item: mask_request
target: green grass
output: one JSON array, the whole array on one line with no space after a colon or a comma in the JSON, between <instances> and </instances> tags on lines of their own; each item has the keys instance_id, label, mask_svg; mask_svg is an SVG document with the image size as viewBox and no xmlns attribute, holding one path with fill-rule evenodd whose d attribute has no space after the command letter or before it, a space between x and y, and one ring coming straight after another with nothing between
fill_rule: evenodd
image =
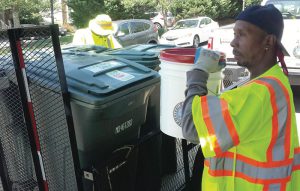
<instances>
[{"instance_id":1,"label":"green grass","mask_svg":"<svg viewBox=\"0 0 300 191\"><path fill-rule=\"evenodd\" d=\"M26 51L31 49L34 50L44 48L52 45L50 37L49 39L33 40L25 41L23 42L25 46L26 47L23 47ZM65 36L61 36L59 37L60 41L60 45L66 45L72 43L73 35L75 34L71 33L69 33ZM10 54L10 50L11 51L9 46L5 47L2 44L2 47L0 51L0 58L4 56L5 55ZM7 44L8 46L8 43Z\"/></svg>"},{"instance_id":2,"label":"green grass","mask_svg":"<svg viewBox=\"0 0 300 191\"><path fill-rule=\"evenodd\" d=\"M60 36L60 44L63 45L69 44L72 43L73 35L75 34L69 34L68 32L68 34L64 36Z\"/></svg>"}]
</instances>

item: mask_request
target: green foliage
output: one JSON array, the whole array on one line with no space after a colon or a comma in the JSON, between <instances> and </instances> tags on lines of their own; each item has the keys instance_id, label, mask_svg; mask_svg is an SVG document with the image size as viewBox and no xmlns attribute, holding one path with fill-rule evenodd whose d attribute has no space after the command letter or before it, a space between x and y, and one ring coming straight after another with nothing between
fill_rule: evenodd
<instances>
[{"instance_id":1,"label":"green foliage","mask_svg":"<svg viewBox=\"0 0 300 191\"><path fill-rule=\"evenodd\" d=\"M137 18L135 19L142 18L147 18L145 12L152 10L156 10L156 4L154 0L138 0L140 1L134 0L68 0L68 6L72 8L74 12L71 12L71 17L75 26L79 28L87 27L90 20L96 16L96 15L105 13L109 15L114 20L128 19Z\"/></svg>"},{"instance_id":2,"label":"green foliage","mask_svg":"<svg viewBox=\"0 0 300 191\"><path fill-rule=\"evenodd\" d=\"M160 37L166 32L165 28L159 28L158 31L159 38Z\"/></svg>"},{"instance_id":3,"label":"green foliage","mask_svg":"<svg viewBox=\"0 0 300 191\"><path fill-rule=\"evenodd\" d=\"M78 27L87 27L89 20L93 18L97 15L103 13L110 15L113 20L127 19L136 18L144 18L149 19L149 15L144 14L152 11L165 10L163 11L169 10L176 16L176 20L193 17L201 16L205 15L210 17L216 20L220 20L224 19L233 18L242 10L243 6L243 0L174 0L69 0L68 5L74 10L71 14L74 24ZM245 0L245 7L253 4L258 4L263 0Z\"/></svg>"},{"instance_id":4,"label":"green foliage","mask_svg":"<svg viewBox=\"0 0 300 191\"><path fill-rule=\"evenodd\" d=\"M90 20L97 16L97 15L105 12L104 5L104 0L68 0L68 6L73 9L73 10L70 15L73 21L73 24L79 28L87 27Z\"/></svg>"},{"instance_id":5,"label":"green foliage","mask_svg":"<svg viewBox=\"0 0 300 191\"><path fill-rule=\"evenodd\" d=\"M176 14L177 19L201 16L205 15L217 20L228 18L233 18L242 10L243 2L242 0L201 0L203 1L195 0L184 0L186 1L179 0L175 0L174 4L171 8ZM260 4L261 0L245 0L245 5L247 6L255 4Z\"/></svg>"},{"instance_id":6,"label":"green foliage","mask_svg":"<svg viewBox=\"0 0 300 191\"><path fill-rule=\"evenodd\" d=\"M150 11L152 9L157 7L157 1L159 0L122 0L122 3L126 9L131 9L135 7L142 7L140 8L145 10L143 11ZM150 10L147 10L147 8L150 8Z\"/></svg>"},{"instance_id":7,"label":"green foliage","mask_svg":"<svg viewBox=\"0 0 300 191\"><path fill-rule=\"evenodd\" d=\"M176 20L183 18L195 17L197 16L206 15L211 17L216 20L220 20L228 18L233 18L243 9L243 0L168 0L68 0L68 6L73 10L70 14L74 25L79 28L87 27L90 20L99 14L105 13L110 15L113 20L136 18L144 18L149 19L149 15L144 13L156 11L164 11L168 10L172 12L175 17L176 15ZM19 12L21 23L33 23L37 24L41 19L39 13L46 8L50 10L50 0L0 0L0 10L11 9ZM260 4L261 0L245 0L245 7L254 4ZM58 0L53 0L54 2L58 2Z\"/></svg>"},{"instance_id":8,"label":"green foliage","mask_svg":"<svg viewBox=\"0 0 300 191\"><path fill-rule=\"evenodd\" d=\"M263 1L261 0L245 0L245 7L252 5L259 4Z\"/></svg>"},{"instance_id":9,"label":"green foliage","mask_svg":"<svg viewBox=\"0 0 300 191\"><path fill-rule=\"evenodd\" d=\"M46 0L1 0L0 3L0 11L7 10L5 9L10 9L14 11L19 13L20 21L20 23L25 24L29 23L34 24L38 24L42 19L41 15L39 14L41 10L45 9L46 6L50 7L50 1Z\"/></svg>"},{"instance_id":10,"label":"green foliage","mask_svg":"<svg viewBox=\"0 0 300 191\"><path fill-rule=\"evenodd\" d=\"M72 34L68 34L70 35L62 36L59 37L60 41L60 45L64 45L72 43L73 37L73 35Z\"/></svg>"},{"instance_id":11,"label":"green foliage","mask_svg":"<svg viewBox=\"0 0 300 191\"><path fill-rule=\"evenodd\" d=\"M34 24L38 25L42 20L42 16L39 13L39 9L37 8L33 8L35 9L21 9L20 14L20 23L25 24Z\"/></svg>"},{"instance_id":12,"label":"green foliage","mask_svg":"<svg viewBox=\"0 0 300 191\"><path fill-rule=\"evenodd\" d=\"M123 19L128 19L132 18L139 19L149 19L149 15L146 14L152 11L156 11L156 9L157 3L153 0L123 0L122 3L122 4L126 11L124 12L123 17ZM118 19L122 19L122 18L118 18Z\"/></svg>"},{"instance_id":13,"label":"green foliage","mask_svg":"<svg viewBox=\"0 0 300 191\"><path fill-rule=\"evenodd\" d=\"M118 20L118 19L123 17L126 12L126 10L120 0L104 0L104 2L105 10L106 14L111 15L109 16L113 19L111 20Z\"/></svg>"}]
</instances>

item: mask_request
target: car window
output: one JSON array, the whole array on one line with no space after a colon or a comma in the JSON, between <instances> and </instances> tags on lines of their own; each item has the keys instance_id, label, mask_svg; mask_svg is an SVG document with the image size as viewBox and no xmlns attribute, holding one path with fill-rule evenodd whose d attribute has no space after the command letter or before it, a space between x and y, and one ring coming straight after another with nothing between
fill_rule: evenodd
<instances>
[{"instance_id":1,"label":"car window","mask_svg":"<svg viewBox=\"0 0 300 191\"><path fill-rule=\"evenodd\" d=\"M212 21L212 20L208 18L204 19L206 20L206 24L210 24Z\"/></svg>"},{"instance_id":2,"label":"car window","mask_svg":"<svg viewBox=\"0 0 300 191\"><path fill-rule=\"evenodd\" d=\"M279 9L282 14L284 19L300 19L300 1L281 1L275 0L273 1L267 1L266 5L267 4L274 4L274 6L278 9Z\"/></svg>"},{"instance_id":3,"label":"car window","mask_svg":"<svg viewBox=\"0 0 300 191\"><path fill-rule=\"evenodd\" d=\"M158 15L158 12L146 12L145 15L149 15L149 19L154 17Z\"/></svg>"},{"instance_id":4,"label":"car window","mask_svg":"<svg viewBox=\"0 0 300 191\"><path fill-rule=\"evenodd\" d=\"M206 18L203 18L200 22L199 28L200 26L203 27L201 26L206 25Z\"/></svg>"},{"instance_id":5,"label":"car window","mask_svg":"<svg viewBox=\"0 0 300 191\"><path fill-rule=\"evenodd\" d=\"M144 27L144 23L142 22L132 22L131 25L131 32L133 33L137 33L145 30Z\"/></svg>"},{"instance_id":6,"label":"car window","mask_svg":"<svg viewBox=\"0 0 300 191\"><path fill-rule=\"evenodd\" d=\"M197 26L199 22L198 20L180 20L182 21L178 21L174 27L173 29L178 29L189 28L193 28L197 27Z\"/></svg>"},{"instance_id":7,"label":"car window","mask_svg":"<svg viewBox=\"0 0 300 191\"><path fill-rule=\"evenodd\" d=\"M167 12L167 17L173 17L173 16L171 12Z\"/></svg>"},{"instance_id":8,"label":"car window","mask_svg":"<svg viewBox=\"0 0 300 191\"><path fill-rule=\"evenodd\" d=\"M150 24L146 23L143 23L143 26L144 30L147 30L151 27Z\"/></svg>"},{"instance_id":9,"label":"car window","mask_svg":"<svg viewBox=\"0 0 300 191\"><path fill-rule=\"evenodd\" d=\"M123 32L126 36L127 35L129 34L129 23L123 23L125 24L121 24L119 28L119 31Z\"/></svg>"}]
</instances>

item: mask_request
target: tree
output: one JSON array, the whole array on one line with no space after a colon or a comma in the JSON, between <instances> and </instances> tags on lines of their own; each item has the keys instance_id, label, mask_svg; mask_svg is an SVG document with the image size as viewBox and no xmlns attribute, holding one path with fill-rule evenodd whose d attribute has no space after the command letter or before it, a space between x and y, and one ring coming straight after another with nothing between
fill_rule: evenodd
<instances>
[{"instance_id":1,"label":"tree","mask_svg":"<svg viewBox=\"0 0 300 191\"><path fill-rule=\"evenodd\" d=\"M73 10L70 15L73 21L74 25L80 28L89 26L88 25L89 21L97 15L105 12L104 5L104 0L68 0L68 6Z\"/></svg>"},{"instance_id":2,"label":"tree","mask_svg":"<svg viewBox=\"0 0 300 191\"><path fill-rule=\"evenodd\" d=\"M20 26L20 22L23 23L29 23L38 24L41 19L42 19L39 13L42 9L46 7L49 2L45 0L1 0L0 3L0 11L2 11L10 9L12 10L13 23L13 27L17 27Z\"/></svg>"},{"instance_id":3,"label":"tree","mask_svg":"<svg viewBox=\"0 0 300 191\"><path fill-rule=\"evenodd\" d=\"M175 15L177 20L183 18L187 18L205 15L217 20L230 18L234 18L242 9L243 5L243 0L171 0L68 0L68 5L74 10L71 12L71 16L76 26L79 27L87 26L89 20L93 18L97 15L103 13L109 14L113 20L136 18L147 18L145 14L147 12L155 11L159 11L163 13L165 25L166 27L166 19L167 11L171 11ZM253 4L258 4L263 0L244 0L246 6Z\"/></svg>"},{"instance_id":4,"label":"tree","mask_svg":"<svg viewBox=\"0 0 300 191\"><path fill-rule=\"evenodd\" d=\"M113 20L125 19L128 11L127 10L122 3L121 0L104 0L105 13L109 15L112 19Z\"/></svg>"},{"instance_id":5,"label":"tree","mask_svg":"<svg viewBox=\"0 0 300 191\"><path fill-rule=\"evenodd\" d=\"M122 3L128 14L127 13L128 18L144 18L149 19L147 14L151 12L152 12L156 11L157 7L157 4L155 0L123 0Z\"/></svg>"},{"instance_id":6,"label":"tree","mask_svg":"<svg viewBox=\"0 0 300 191\"><path fill-rule=\"evenodd\" d=\"M157 0L158 6L159 6L159 10L161 10L163 16L164 22L164 29L167 30L167 14L170 9L171 6L174 1L175 0Z\"/></svg>"},{"instance_id":7,"label":"tree","mask_svg":"<svg viewBox=\"0 0 300 191\"><path fill-rule=\"evenodd\" d=\"M68 15L67 8L67 0L61 0L61 4L62 14L62 22L63 26L69 25L68 24L67 20L68 18L67 13Z\"/></svg>"},{"instance_id":8,"label":"tree","mask_svg":"<svg viewBox=\"0 0 300 191\"><path fill-rule=\"evenodd\" d=\"M166 30L167 24L167 13L172 5L174 0L123 0L124 7L127 9L129 9L134 12L134 10L140 10L139 14L135 14L135 17L137 17L137 15L143 16L143 13L154 11L158 11L162 13L164 20L164 25Z\"/></svg>"},{"instance_id":9,"label":"tree","mask_svg":"<svg viewBox=\"0 0 300 191\"><path fill-rule=\"evenodd\" d=\"M251 5L257 5L261 4L262 0L244 0L245 2L245 7L247 7Z\"/></svg>"},{"instance_id":10,"label":"tree","mask_svg":"<svg viewBox=\"0 0 300 191\"><path fill-rule=\"evenodd\" d=\"M176 14L176 18L178 19L194 17L201 16L205 15L210 17L214 19L214 20L231 19L235 18L240 11L242 10L243 4L243 0L200 0L202 1L196 0L184 0L186 1L179 0L175 0L174 5L170 8L173 9ZM257 4L261 4L259 3L263 0L245 0L245 5L246 7L250 5Z\"/></svg>"}]
</instances>

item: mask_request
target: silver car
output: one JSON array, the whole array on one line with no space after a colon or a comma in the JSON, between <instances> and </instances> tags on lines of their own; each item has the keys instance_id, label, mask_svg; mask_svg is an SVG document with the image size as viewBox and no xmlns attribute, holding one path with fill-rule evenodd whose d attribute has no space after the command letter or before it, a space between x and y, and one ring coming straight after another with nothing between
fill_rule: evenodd
<instances>
[{"instance_id":1,"label":"silver car","mask_svg":"<svg viewBox=\"0 0 300 191\"><path fill-rule=\"evenodd\" d=\"M132 19L128 20L125 20L113 21L114 31L114 35L115 37L123 47L136 44L146 44L150 43L157 44L158 42L158 31L156 27L150 20L138 19Z\"/></svg>"}]
</instances>

